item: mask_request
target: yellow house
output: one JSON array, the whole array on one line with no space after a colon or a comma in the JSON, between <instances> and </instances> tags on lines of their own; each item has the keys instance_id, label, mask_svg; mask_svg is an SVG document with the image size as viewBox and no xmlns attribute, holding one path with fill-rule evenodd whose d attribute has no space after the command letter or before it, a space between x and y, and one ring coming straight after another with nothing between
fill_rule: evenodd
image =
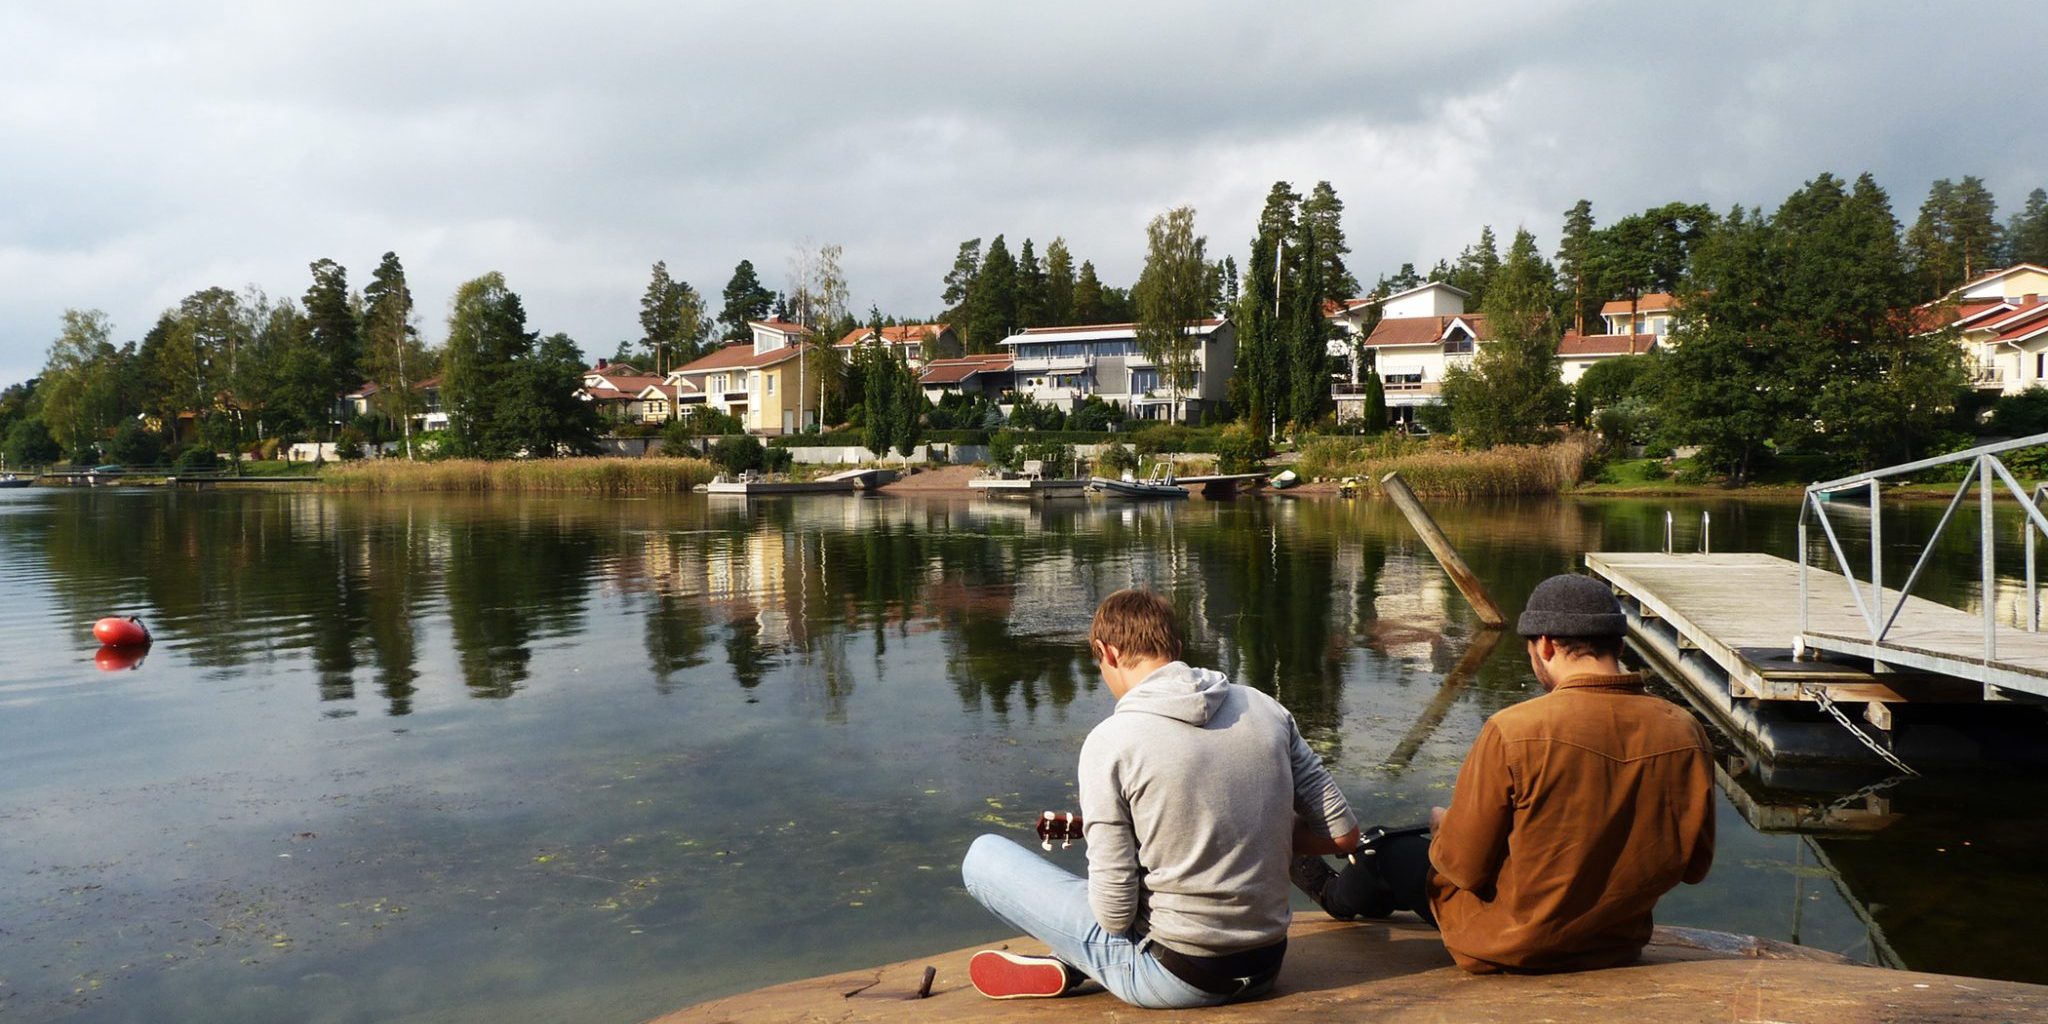
<instances>
[{"instance_id":1,"label":"yellow house","mask_svg":"<svg viewBox=\"0 0 2048 1024\"><path fill-rule=\"evenodd\" d=\"M702 405L736 416L749 433L772 435L792 433L818 424L818 409L806 403L799 418L798 388L803 353L809 348L804 339L808 333L799 325L777 320L750 323L755 340L728 345L670 373L669 381L702 398Z\"/></svg>"},{"instance_id":2,"label":"yellow house","mask_svg":"<svg viewBox=\"0 0 2048 1024\"><path fill-rule=\"evenodd\" d=\"M2048 386L2048 300L2048 268L2024 263L1990 274L1959 287L1942 300L1919 308L1924 328L1930 330L1946 326L1955 327L1957 341L1967 356L1976 388L2010 395L2033 387Z\"/></svg>"}]
</instances>

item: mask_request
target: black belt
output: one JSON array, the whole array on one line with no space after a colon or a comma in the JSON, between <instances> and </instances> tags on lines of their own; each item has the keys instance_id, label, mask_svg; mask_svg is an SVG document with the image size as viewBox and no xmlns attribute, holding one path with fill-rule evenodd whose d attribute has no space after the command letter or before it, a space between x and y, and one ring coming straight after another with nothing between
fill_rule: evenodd
<instances>
[{"instance_id":1,"label":"black belt","mask_svg":"<svg viewBox=\"0 0 2048 1024\"><path fill-rule=\"evenodd\" d=\"M1212 995L1234 996L1272 981L1277 976L1288 944L1284 938L1271 945L1219 956L1197 956L1181 953L1155 941L1148 944L1147 950L1167 971L1194 988Z\"/></svg>"}]
</instances>

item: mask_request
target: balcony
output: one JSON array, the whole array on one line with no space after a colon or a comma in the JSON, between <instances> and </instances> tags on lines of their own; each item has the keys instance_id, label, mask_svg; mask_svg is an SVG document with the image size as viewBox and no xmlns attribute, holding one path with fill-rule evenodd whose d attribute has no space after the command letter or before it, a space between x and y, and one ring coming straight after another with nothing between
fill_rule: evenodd
<instances>
[{"instance_id":1,"label":"balcony","mask_svg":"<svg viewBox=\"0 0 2048 1024\"><path fill-rule=\"evenodd\" d=\"M2003 367L1995 366L1973 366L1970 371L1971 386L1983 388L2002 388L2004 382Z\"/></svg>"}]
</instances>

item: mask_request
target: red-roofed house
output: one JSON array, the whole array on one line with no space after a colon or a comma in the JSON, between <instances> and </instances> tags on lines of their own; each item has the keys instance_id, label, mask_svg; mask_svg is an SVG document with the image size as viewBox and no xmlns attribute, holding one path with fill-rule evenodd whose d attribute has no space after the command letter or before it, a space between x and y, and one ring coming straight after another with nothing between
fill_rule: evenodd
<instances>
[{"instance_id":1,"label":"red-roofed house","mask_svg":"<svg viewBox=\"0 0 2048 1024\"><path fill-rule=\"evenodd\" d=\"M1621 299L1603 303L1600 313L1605 323L1605 336L1631 335L1649 335L1659 339L1666 338L1675 326L1678 304L1676 298L1669 293L1655 292L1642 295L1633 300Z\"/></svg>"},{"instance_id":2,"label":"red-roofed house","mask_svg":"<svg viewBox=\"0 0 2048 1024\"><path fill-rule=\"evenodd\" d=\"M1382 382L1390 419L1397 424L1413 424L1417 407L1441 402L1441 382L1449 367L1467 363L1488 335L1484 315L1463 312L1470 293L1441 282L1430 282L1381 299L1382 318L1363 339L1355 339L1368 315L1372 299L1351 300L1332 316L1356 341L1346 343L1370 354ZM1367 386L1356 382L1332 385L1338 422L1364 416Z\"/></svg>"},{"instance_id":3,"label":"red-roofed house","mask_svg":"<svg viewBox=\"0 0 2048 1024\"><path fill-rule=\"evenodd\" d=\"M675 401L686 405L694 402L736 416L750 433L771 434L797 433L799 420L807 427L817 425L818 409L806 406L799 412L800 355L809 347L803 340L809 333L799 325L777 320L751 322L754 340L727 345L671 372L664 382L678 389Z\"/></svg>"},{"instance_id":4,"label":"red-roofed house","mask_svg":"<svg viewBox=\"0 0 2048 1024\"><path fill-rule=\"evenodd\" d=\"M1988 274L1959 287L1941 300L1917 308L1913 313L1922 329L1932 331L1952 326L1969 362L1974 383L1980 389L2009 394L2048 384L2048 268L2024 263Z\"/></svg>"},{"instance_id":5,"label":"red-roofed house","mask_svg":"<svg viewBox=\"0 0 2048 1024\"><path fill-rule=\"evenodd\" d=\"M882 328L880 338L894 351L902 357L913 371L921 369L926 362L927 350L940 358L960 355L961 345L956 332L947 323L890 325ZM834 343L834 348L848 354L858 345L876 343L876 332L868 327L859 327Z\"/></svg>"}]
</instances>

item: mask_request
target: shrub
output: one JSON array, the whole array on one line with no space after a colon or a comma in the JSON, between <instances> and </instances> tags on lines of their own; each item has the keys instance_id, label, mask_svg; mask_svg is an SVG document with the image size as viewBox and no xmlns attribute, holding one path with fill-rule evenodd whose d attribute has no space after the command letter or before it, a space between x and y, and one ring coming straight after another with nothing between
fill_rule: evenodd
<instances>
[{"instance_id":1,"label":"shrub","mask_svg":"<svg viewBox=\"0 0 2048 1024\"><path fill-rule=\"evenodd\" d=\"M1067 418L1066 428L1075 431L1103 431L1123 423L1126 415L1122 407L1105 401L1098 396L1090 395Z\"/></svg>"},{"instance_id":2,"label":"shrub","mask_svg":"<svg viewBox=\"0 0 2048 1024\"><path fill-rule=\"evenodd\" d=\"M1214 450L1219 457L1219 468L1222 473L1243 473L1257 470L1271 454L1269 442L1263 433L1246 424L1239 423L1225 427L1219 432Z\"/></svg>"},{"instance_id":3,"label":"shrub","mask_svg":"<svg viewBox=\"0 0 2048 1024\"><path fill-rule=\"evenodd\" d=\"M1050 477L1061 477L1075 471L1076 457L1074 448L1071 444L1055 441L1032 441L1019 447L1020 462L1037 461L1042 462L1044 475Z\"/></svg>"},{"instance_id":4,"label":"shrub","mask_svg":"<svg viewBox=\"0 0 2048 1024\"><path fill-rule=\"evenodd\" d=\"M107 447L107 454L111 460L129 466L149 466L157 464L163 456L162 436L144 426L138 419L125 420L115 432Z\"/></svg>"},{"instance_id":5,"label":"shrub","mask_svg":"<svg viewBox=\"0 0 2048 1024\"><path fill-rule=\"evenodd\" d=\"M981 429L954 429L950 430L930 430L923 435L926 442L961 445L984 445L990 442L991 432Z\"/></svg>"},{"instance_id":6,"label":"shrub","mask_svg":"<svg viewBox=\"0 0 2048 1024\"><path fill-rule=\"evenodd\" d=\"M769 447L762 450L761 467L763 471L775 473L786 473L794 463L794 454L786 447Z\"/></svg>"},{"instance_id":7,"label":"shrub","mask_svg":"<svg viewBox=\"0 0 2048 1024\"><path fill-rule=\"evenodd\" d=\"M356 461L365 457L367 440L363 433L354 425L349 425L340 431L335 443L338 458L346 462Z\"/></svg>"},{"instance_id":8,"label":"shrub","mask_svg":"<svg viewBox=\"0 0 2048 1024\"><path fill-rule=\"evenodd\" d=\"M1050 405L1036 403L1028 396L1020 396L1012 407L1008 421L1011 428L1021 430L1064 430L1067 425L1067 414Z\"/></svg>"},{"instance_id":9,"label":"shrub","mask_svg":"<svg viewBox=\"0 0 2048 1024\"><path fill-rule=\"evenodd\" d=\"M1096 456L1095 467L1098 474L1114 478L1127 471L1135 473L1140 464L1140 457L1128 447L1120 443L1113 443L1103 447Z\"/></svg>"},{"instance_id":10,"label":"shrub","mask_svg":"<svg viewBox=\"0 0 2048 1024\"><path fill-rule=\"evenodd\" d=\"M724 437L711 446L708 456L712 462L726 472L735 474L749 470L759 470L763 468L766 450L760 441L750 436Z\"/></svg>"},{"instance_id":11,"label":"shrub","mask_svg":"<svg viewBox=\"0 0 2048 1024\"><path fill-rule=\"evenodd\" d=\"M989 459L992 464L1003 469L1016 469L1020 460L1018 441L1020 433L1010 430L1003 430L992 435L989 442Z\"/></svg>"},{"instance_id":12,"label":"shrub","mask_svg":"<svg viewBox=\"0 0 2048 1024\"><path fill-rule=\"evenodd\" d=\"M174 472L182 474L189 473L219 471L222 467L222 461L217 453L203 447L194 446L181 451L170 467Z\"/></svg>"},{"instance_id":13,"label":"shrub","mask_svg":"<svg viewBox=\"0 0 2048 1024\"><path fill-rule=\"evenodd\" d=\"M1157 424L1140 428L1130 436L1139 454L1191 453L1215 453L1221 432L1217 429L1193 428L1178 424Z\"/></svg>"},{"instance_id":14,"label":"shrub","mask_svg":"<svg viewBox=\"0 0 2048 1024\"><path fill-rule=\"evenodd\" d=\"M2048 432L2048 388L2036 385L2015 394L2000 396L1992 406L1986 427L1989 434L2002 437L2023 437Z\"/></svg>"}]
</instances>

